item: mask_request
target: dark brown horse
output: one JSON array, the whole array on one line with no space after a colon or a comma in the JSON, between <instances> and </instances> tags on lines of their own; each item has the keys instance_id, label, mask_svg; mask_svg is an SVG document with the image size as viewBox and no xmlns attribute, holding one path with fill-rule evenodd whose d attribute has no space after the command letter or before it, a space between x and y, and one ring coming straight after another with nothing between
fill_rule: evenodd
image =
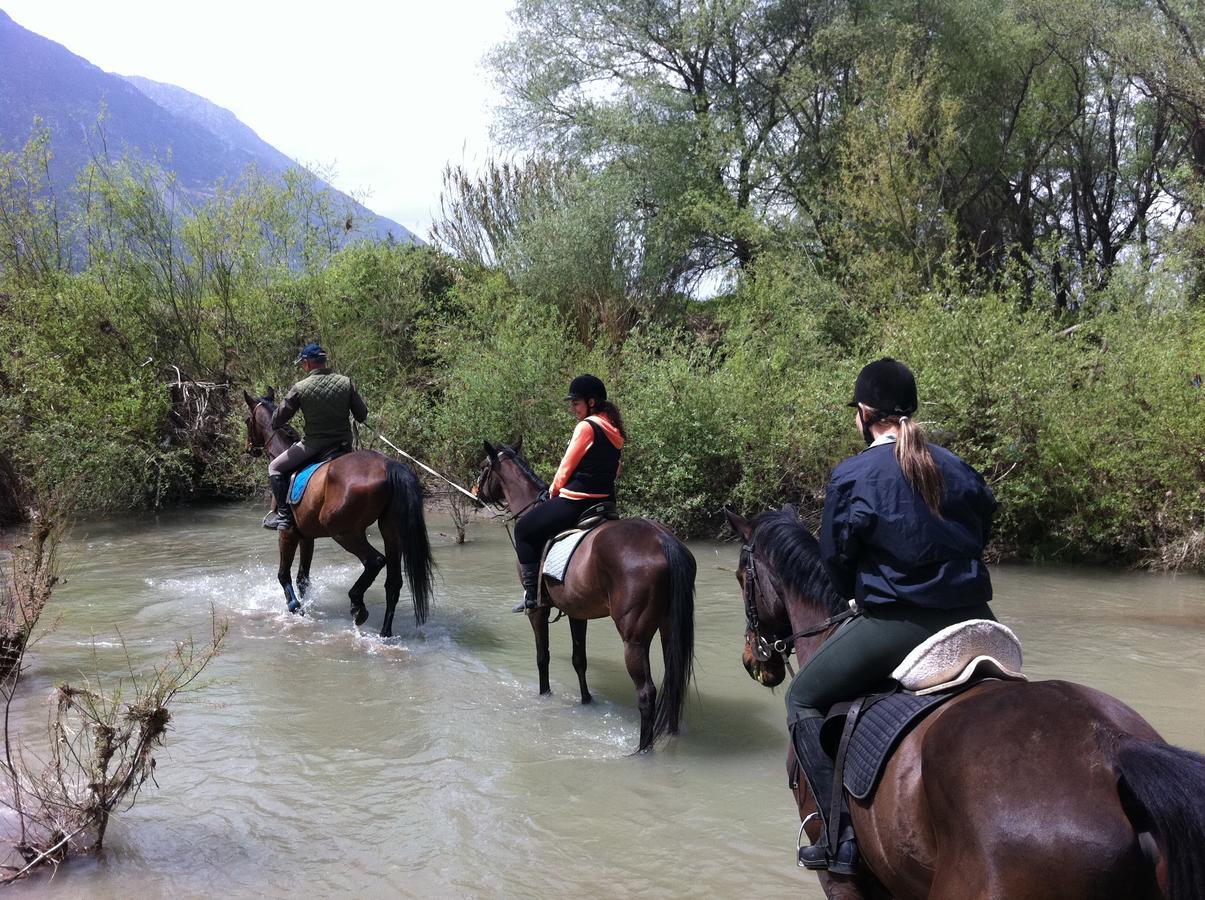
<instances>
[{"instance_id":1,"label":"dark brown horse","mask_svg":"<svg viewBox=\"0 0 1205 900\"><path fill-rule=\"evenodd\" d=\"M573 649L571 658L579 680L582 703L592 702L586 682L586 630L588 619L612 618L623 642L625 666L636 688L641 725L638 752L648 750L663 733L676 734L693 667L693 624L695 561L688 549L660 523L635 517L607 522L587 533L576 550L564 584L548 586L551 602L569 618ZM546 487L518 453L521 441L514 447L485 443L486 457L474 490L482 501L522 513L534 505ZM535 635L540 694L549 694L549 607L543 606L528 615ZM660 631L665 672L660 691L654 686L650 661L650 646L654 633Z\"/></svg>"},{"instance_id":2,"label":"dark brown horse","mask_svg":"<svg viewBox=\"0 0 1205 900\"><path fill-rule=\"evenodd\" d=\"M410 585L416 623L426 622L432 590L433 562L424 520L422 491L415 474L406 466L373 451L359 451L336 458L313 473L301 502L294 506L295 529L279 532L279 578L290 613L303 610L293 587L291 568L298 546L301 552L297 584L303 599L307 591L315 537L330 537L360 560L364 570L350 590L351 612L357 627L369 617L363 597L383 567L386 571L386 608L380 636L391 637L394 613L402 585L403 568ZM270 423L275 408L272 392L258 400L243 392L249 411L247 418L247 451L254 454L278 455L300 438L291 427L272 430ZM384 542L384 555L375 549L368 540L367 529L376 521Z\"/></svg>"},{"instance_id":3,"label":"dark brown horse","mask_svg":"<svg viewBox=\"0 0 1205 900\"><path fill-rule=\"evenodd\" d=\"M856 878L820 873L828 898L1006 899L1205 898L1205 757L1166 744L1144 719L1116 698L1084 686L1061 681L1013 682L989 680L941 705L904 738L886 767L879 786L866 802L849 799L866 873ZM763 685L774 686L784 681L786 653L794 651L804 663L835 630L824 622L847 607L822 570L817 541L798 522L792 508L746 520L729 512L728 519L744 542L738 574L748 619L743 665ZM799 777L795 795L802 819L816 809L805 780ZM819 824L814 818L807 828L812 841L818 837ZM793 752L787 762L796 784Z\"/></svg>"}]
</instances>

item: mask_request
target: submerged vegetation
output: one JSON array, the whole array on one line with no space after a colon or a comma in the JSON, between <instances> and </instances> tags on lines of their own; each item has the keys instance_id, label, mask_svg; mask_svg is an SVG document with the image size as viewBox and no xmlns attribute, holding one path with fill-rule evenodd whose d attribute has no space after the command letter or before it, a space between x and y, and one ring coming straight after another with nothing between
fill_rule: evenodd
<instances>
[{"instance_id":1,"label":"submerged vegetation","mask_svg":"<svg viewBox=\"0 0 1205 900\"><path fill-rule=\"evenodd\" d=\"M886 353L909 362L921 382L921 421L986 475L1001 502L993 550L998 554L1205 569L1205 210L1205 16L1184 0L937 3L578 4L569 0L520 0L514 36L493 58L508 98L499 123L520 161L447 171L436 247L353 242L342 211L326 208L303 177L274 184L253 174L206 197L184 196L164 171L128 161L96 160L71 198L47 192L51 143L36 132L24 152L0 158L0 459L36 483L67 486L84 507L128 507L248 494L262 479L262 464L244 457L239 393L295 380L289 361L302 342L319 338L369 401L372 427L422 459L468 480L483 442L522 436L535 465L550 474L569 430L560 397L571 374L592 370L606 380L632 432L619 489L626 512L654 515L690 535L716 530L725 504L749 511L790 501L815 514L833 463L857 449L844 401L860 365Z\"/></svg>"},{"instance_id":2,"label":"submerged vegetation","mask_svg":"<svg viewBox=\"0 0 1205 900\"><path fill-rule=\"evenodd\" d=\"M94 675L81 674L77 683L61 682L48 700L48 729L44 741L32 740L13 725L29 651L36 641L35 632L60 579L59 549L66 523L67 502L61 497L44 497L27 509L29 525L0 560L0 693L3 703L3 755L0 759L0 808L3 812L0 842L15 852L16 864L0 863L0 884L7 884L45 867L56 867L75 854L100 851L113 813L132 806L145 782L154 780L157 751L164 746L172 714L169 708L182 692L193 689L203 670L219 652L229 625L213 616L211 635L199 644L191 638L177 642L153 668L137 673L127 651L124 675L101 677L99 664Z\"/></svg>"}]
</instances>

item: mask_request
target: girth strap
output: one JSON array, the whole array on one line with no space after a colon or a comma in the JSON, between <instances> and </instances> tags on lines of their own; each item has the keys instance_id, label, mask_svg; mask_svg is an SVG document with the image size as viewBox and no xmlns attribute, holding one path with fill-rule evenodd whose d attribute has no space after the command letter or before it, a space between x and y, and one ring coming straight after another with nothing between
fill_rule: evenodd
<instances>
[{"instance_id":1,"label":"girth strap","mask_svg":"<svg viewBox=\"0 0 1205 900\"><path fill-rule=\"evenodd\" d=\"M841 832L843 814L845 807L844 769L850 740L862 709L864 698L860 698L851 704L848 710L834 762L833 788L827 825L829 853L835 856Z\"/></svg>"}]
</instances>

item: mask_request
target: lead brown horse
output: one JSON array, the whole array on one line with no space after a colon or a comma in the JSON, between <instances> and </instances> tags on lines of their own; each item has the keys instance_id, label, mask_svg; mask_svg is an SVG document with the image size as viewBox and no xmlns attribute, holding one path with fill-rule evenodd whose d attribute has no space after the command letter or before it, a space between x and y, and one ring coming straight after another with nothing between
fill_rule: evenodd
<instances>
[{"instance_id":1,"label":"lead brown horse","mask_svg":"<svg viewBox=\"0 0 1205 900\"><path fill-rule=\"evenodd\" d=\"M899 900L965 900L969 898L1121 900L1205 898L1205 757L1167 744L1139 714L1112 696L1077 684L1053 680L1030 682L986 681L938 707L904 738L887 765L876 790L865 803L850 797L850 811L862 854L864 874L853 878L820 873L822 887L829 898L893 897ZM751 677L770 688L784 681L786 656L793 651L804 664L836 627L828 622L848 606L833 589L821 565L818 544L789 507L748 520L728 512L729 521L744 542L738 571L747 619L743 662ZM787 761L801 820L816 810L805 779L798 777L792 751ZM806 829L814 842L820 833L815 818Z\"/></svg>"},{"instance_id":2,"label":"lead brown horse","mask_svg":"<svg viewBox=\"0 0 1205 900\"><path fill-rule=\"evenodd\" d=\"M422 492L416 475L406 466L374 451L359 451L340 456L318 469L310 479L301 501L293 506L295 528L279 533L279 579L290 612L303 612L290 575L294 556L300 546L298 585L303 600L309 585L309 573L315 538L330 537L360 560L364 570L349 591L350 611L358 627L369 617L363 596L384 567L386 606L380 636L390 637L404 572L410 586L416 623L422 625L427 619L432 591L433 561L424 521ZM275 407L273 393L257 399L243 392L249 411L246 421L248 453L278 455L300 438L291 427L273 429L270 423ZM385 547L384 555L370 544L366 531L375 522L379 527Z\"/></svg>"},{"instance_id":3,"label":"lead brown horse","mask_svg":"<svg viewBox=\"0 0 1205 900\"><path fill-rule=\"evenodd\" d=\"M693 666L693 624L695 561L687 548L661 524L647 519L635 518L609 521L591 530L578 545L564 583L547 587L552 604L569 618L573 646L572 659L579 681L583 705L593 700L586 684L586 630L588 619L612 618L623 642L625 666L636 688L641 725L638 752L647 751L664 733L677 734ZM474 490L481 501L514 510L516 517L535 505L547 487L519 454L521 440L514 446L485 444L486 456ZM535 635L540 694L549 694L549 607L542 606L528 615ZM660 690L654 686L650 661L651 640L660 631L665 673Z\"/></svg>"}]
</instances>

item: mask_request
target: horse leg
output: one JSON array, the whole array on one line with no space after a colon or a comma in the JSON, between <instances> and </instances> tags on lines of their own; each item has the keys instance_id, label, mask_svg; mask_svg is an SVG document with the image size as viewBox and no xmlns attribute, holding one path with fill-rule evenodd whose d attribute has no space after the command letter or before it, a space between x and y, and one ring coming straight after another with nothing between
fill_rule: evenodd
<instances>
[{"instance_id":1,"label":"horse leg","mask_svg":"<svg viewBox=\"0 0 1205 900\"><path fill-rule=\"evenodd\" d=\"M549 681L549 664L550 660L549 641L549 629L550 607L541 607L529 613L528 617L532 625L536 646L536 657L539 676L539 693L542 695L551 693Z\"/></svg>"},{"instance_id":2,"label":"horse leg","mask_svg":"<svg viewBox=\"0 0 1205 900\"><path fill-rule=\"evenodd\" d=\"M295 529L278 532L279 561L278 570L278 580L284 592L288 610L292 613L304 613L302 606L295 593L291 573L293 560L296 552L299 539Z\"/></svg>"},{"instance_id":3,"label":"horse leg","mask_svg":"<svg viewBox=\"0 0 1205 900\"><path fill-rule=\"evenodd\" d=\"M587 661L586 656L586 633L588 620L582 619L570 618L570 626L572 641L572 659L574 668L578 676L581 693L581 703L586 704L592 703L592 697L587 687L586 678Z\"/></svg>"},{"instance_id":4,"label":"horse leg","mask_svg":"<svg viewBox=\"0 0 1205 900\"><path fill-rule=\"evenodd\" d=\"M834 875L826 871L817 872L821 887L827 900L869 900L876 896L883 896L870 893L856 876L842 876ZM968 894L951 895L950 900L967 900L976 895ZM933 900L935 895L929 894L929 900Z\"/></svg>"},{"instance_id":5,"label":"horse leg","mask_svg":"<svg viewBox=\"0 0 1205 900\"><path fill-rule=\"evenodd\" d=\"M651 748L653 736L654 717L656 701L656 690L652 676L649 654L649 639L642 640L624 640L624 657L627 670L636 688L641 723L640 730L640 741L637 752L644 752Z\"/></svg>"},{"instance_id":6,"label":"horse leg","mask_svg":"<svg viewBox=\"0 0 1205 900\"><path fill-rule=\"evenodd\" d=\"M396 530L383 525L381 529L384 542L386 570L385 592L386 596L386 606L380 636L384 638L392 637L392 627L395 610L403 583L400 537Z\"/></svg>"},{"instance_id":7,"label":"horse leg","mask_svg":"<svg viewBox=\"0 0 1205 900\"><path fill-rule=\"evenodd\" d=\"M297 578L297 588L301 598L305 599L311 586L310 571L314 549L314 538L301 538L299 547L300 551Z\"/></svg>"},{"instance_id":8,"label":"horse leg","mask_svg":"<svg viewBox=\"0 0 1205 900\"><path fill-rule=\"evenodd\" d=\"M364 595L386 563L385 557L371 545L363 531L359 533L334 535L334 540L341 546L360 560L364 568L362 573L348 593L351 601L350 611L356 626L362 625L369 616L363 600Z\"/></svg>"}]
</instances>

